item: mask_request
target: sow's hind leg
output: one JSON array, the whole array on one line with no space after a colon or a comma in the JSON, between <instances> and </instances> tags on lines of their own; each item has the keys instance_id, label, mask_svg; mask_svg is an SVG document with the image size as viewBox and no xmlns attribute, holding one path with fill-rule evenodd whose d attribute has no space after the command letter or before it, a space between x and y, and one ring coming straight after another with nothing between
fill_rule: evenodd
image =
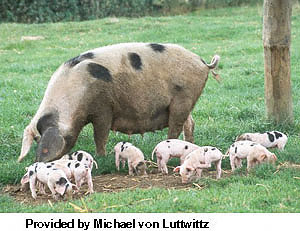
<instances>
[{"instance_id":1,"label":"sow's hind leg","mask_svg":"<svg viewBox=\"0 0 300 231\"><path fill-rule=\"evenodd\" d=\"M194 135L193 137L194 128L195 124L191 114L189 114L189 115L183 126L183 132L184 140L189 142L194 143Z\"/></svg>"},{"instance_id":2,"label":"sow's hind leg","mask_svg":"<svg viewBox=\"0 0 300 231\"><path fill-rule=\"evenodd\" d=\"M169 108L169 123L168 138L170 139L174 139L178 138L178 137L182 131L182 129L190 130L191 129L186 129L188 126L184 125L187 120L189 120L190 124L192 120L191 118L188 119L189 116L192 103L188 102L190 101L188 100L183 97L177 97L172 100L172 102ZM191 131L185 131L185 136L189 139L190 139L194 136L191 136Z\"/></svg>"}]
</instances>

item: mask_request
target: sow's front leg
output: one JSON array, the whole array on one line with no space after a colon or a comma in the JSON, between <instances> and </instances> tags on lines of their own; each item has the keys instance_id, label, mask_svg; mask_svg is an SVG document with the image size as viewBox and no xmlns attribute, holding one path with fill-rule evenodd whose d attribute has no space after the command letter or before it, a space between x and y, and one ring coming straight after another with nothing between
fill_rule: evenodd
<instances>
[{"instance_id":1,"label":"sow's front leg","mask_svg":"<svg viewBox=\"0 0 300 231\"><path fill-rule=\"evenodd\" d=\"M112 120L112 116L110 115L105 115L107 116L102 115L101 117L94 118L92 122L94 130L94 141L96 145L96 152L98 155L102 155L105 156L106 154L106 149L105 149L109 134L111 128Z\"/></svg>"}]
</instances>

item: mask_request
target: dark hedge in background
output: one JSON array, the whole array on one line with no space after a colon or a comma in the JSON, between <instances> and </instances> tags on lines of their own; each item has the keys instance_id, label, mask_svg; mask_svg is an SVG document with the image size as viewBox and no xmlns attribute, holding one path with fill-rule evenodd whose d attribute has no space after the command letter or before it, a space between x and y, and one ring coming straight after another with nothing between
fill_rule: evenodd
<instances>
[{"instance_id":1,"label":"dark hedge in background","mask_svg":"<svg viewBox=\"0 0 300 231\"><path fill-rule=\"evenodd\" d=\"M87 20L108 17L139 17L147 15L154 15L177 14L183 13L197 9L199 7L205 8L228 7L240 6L247 4L262 4L264 0L0 0L0 21L3 22L41 23L45 22L74 21Z\"/></svg>"}]
</instances>

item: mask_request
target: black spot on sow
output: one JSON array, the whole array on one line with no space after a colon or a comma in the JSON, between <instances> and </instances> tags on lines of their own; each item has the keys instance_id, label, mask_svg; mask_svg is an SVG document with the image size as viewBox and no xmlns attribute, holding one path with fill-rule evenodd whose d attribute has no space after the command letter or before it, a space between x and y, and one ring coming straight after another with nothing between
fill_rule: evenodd
<instances>
[{"instance_id":1,"label":"black spot on sow","mask_svg":"<svg viewBox=\"0 0 300 231\"><path fill-rule=\"evenodd\" d=\"M106 82L110 82L112 81L112 77L109 70L105 67L99 64L95 63L89 63L87 66L87 70L93 78L100 79Z\"/></svg>"},{"instance_id":2,"label":"black spot on sow","mask_svg":"<svg viewBox=\"0 0 300 231\"><path fill-rule=\"evenodd\" d=\"M149 43L150 47L154 50L152 51L159 52L160 52L160 53L164 51L166 49L164 45L159 44L155 43L151 43L150 45Z\"/></svg>"},{"instance_id":3,"label":"black spot on sow","mask_svg":"<svg viewBox=\"0 0 300 231\"><path fill-rule=\"evenodd\" d=\"M137 70L141 70L142 68L142 62L140 56L136 53L128 53L129 58L131 66L135 69Z\"/></svg>"},{"instance_id":4,"label":"black spot on sow","mask_svg":"<svg viewBox=\"0 0 300 231\"><path fill-rule=\"evenodd\" d=\"M84 60L88 59L92 59L94 58L94 54L92 52L88 52L88 53L83 54L75 57L71 59L64 63L66 64L70 66L70 67L74 67L75 66Z\"/></svg>"}]
</instances>

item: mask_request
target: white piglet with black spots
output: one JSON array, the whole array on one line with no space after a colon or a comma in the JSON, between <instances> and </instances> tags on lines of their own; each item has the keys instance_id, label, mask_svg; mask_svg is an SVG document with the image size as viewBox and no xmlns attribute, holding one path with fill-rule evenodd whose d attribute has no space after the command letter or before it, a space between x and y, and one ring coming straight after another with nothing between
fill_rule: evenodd
<instances>
[{"instance_id":1,"label":"white piglet with black spots","mask_svg":"<svg viewBox=\"0 0 300 231\"><path fill-rule=\"evenodd\" d=\"M129 175L133 175L135 171L138 174L147 175L146 170L146 166L143 152L132 144L128 142L118 142L114 148L115 154L115 162L117 170L119 171L119 165L121 160L122 164L122 165L124 169L126 160L128 161Z\"/></svg>"},{"instance_id":2,"label":"white piglet with black spots","mask_svg":"<svg viewBox=\"0 0 300 231\"><path fill-rule=\"evenodd\" d=\"M260 144L250 141L247 140L243 141L238 141L232 144L228 150L226 154L230 156L230 162L232 170L233 171L237 168L243 167L242 166L242 159L247 159L247 170L249 171L254 165L259 164L263 162L275 163L277 159L276 155L267 150L265 147Z\"/></svg>"},{"instance_id":3,"label":"white piglet with black spots","mask_svg":"<svg viewBox=\"0 0 300 231\"><path fill-rule=\"evenodd\" d=\"M215 147L209 146L202 146L192 152L188 155L186 157L183 164L181 166L177 166L174 170L174 172L179 172L182 178L182 183L188 183L192 176L196 174L197 174L197 178L200 178L202 174L203 169L206 168L210 168L212 163L214 163L216 167L216 177L218 180L221 176L222 171L221 166L223 155L221 151Z\"/></svg>"},{"instance_id":4,"label":"white piglet with black spots","mask_svg":"<svg viewBox=\"0 0 300 231\"><path fill-rule=\"evenodd\" d=\"M199 148L199 146L186 141L184 141L177 139L168 139L157 144L152 153L152 159L154 158L154 154L156 154L158 169L158 171L160 171L163 173L168 174L167 163L171 158L180 158L180 164L183 164L184 160L188 154L195 150L195 149Z\"/></svg>"},{"instance_id":5,"label":"white piglet with black spots","mask_svg":"<svg viewBox=\"0 0 300 231\"><path fill-rule=\"evenodd\" d=\"M36 184L39 182L44 185L47 185L51 192L54 199L58 199L59 195L71 194L73 191L73 189L78 189L75 185L70 182L67 177L63 170L50 166L42 162L38 162L33 164L27 168L27 172L21 180L21 184L24 185L29 182L30 189L33 197L35 200L37 197L36 188ZM44 194L45 192L44 187L41 187Z\"/></svg>"},{"instance_id":6,"label":"white piglet with black spots","mask_svg":"<svg viewBox=\"0 0 300 231\"><path fill-rule=\"evenodd\" d=\"M270 131L272 132L258 133L245 133L237 137L236 140L237 141L247 140L252 141L258 143L267 148L277 148L283 151L288 139L286 135L285 134L278 131Z\"/></svg>"},{"instance_id":7,"label":"white piglet with black spots","mask_svg":"<svg viewBox=\"0 0 300 231\"><path fill-rule=\"evenodd\" d=\"M63 170L68 178L70 180L74 179L75 183L78 188L79 189L83 183L87 183L88 185L88 190L89 194L94 192L93 187L92 177L91 173L91 169L87 164L83 164L83 163L76 160L72 160L60 159L61 160L54 161L47 164L47 166L52 165L57 168Z\"/></svg>"},{"instance_id":8,"label":"white piglet with black spots","mask_svg":"<svg viewBox=\"0 0 300 231\"><path fill-rule=\"evenodd\" d=\"M98 166L96 161L95 161L90 153L80 150L79 151L73 152L74 153L64 155L60 160L74 160L78 161L83 164L88 166L91 170L92 172L92 170L94 163L97 170L98 168Z\"/></svg>"}]
</instances>

